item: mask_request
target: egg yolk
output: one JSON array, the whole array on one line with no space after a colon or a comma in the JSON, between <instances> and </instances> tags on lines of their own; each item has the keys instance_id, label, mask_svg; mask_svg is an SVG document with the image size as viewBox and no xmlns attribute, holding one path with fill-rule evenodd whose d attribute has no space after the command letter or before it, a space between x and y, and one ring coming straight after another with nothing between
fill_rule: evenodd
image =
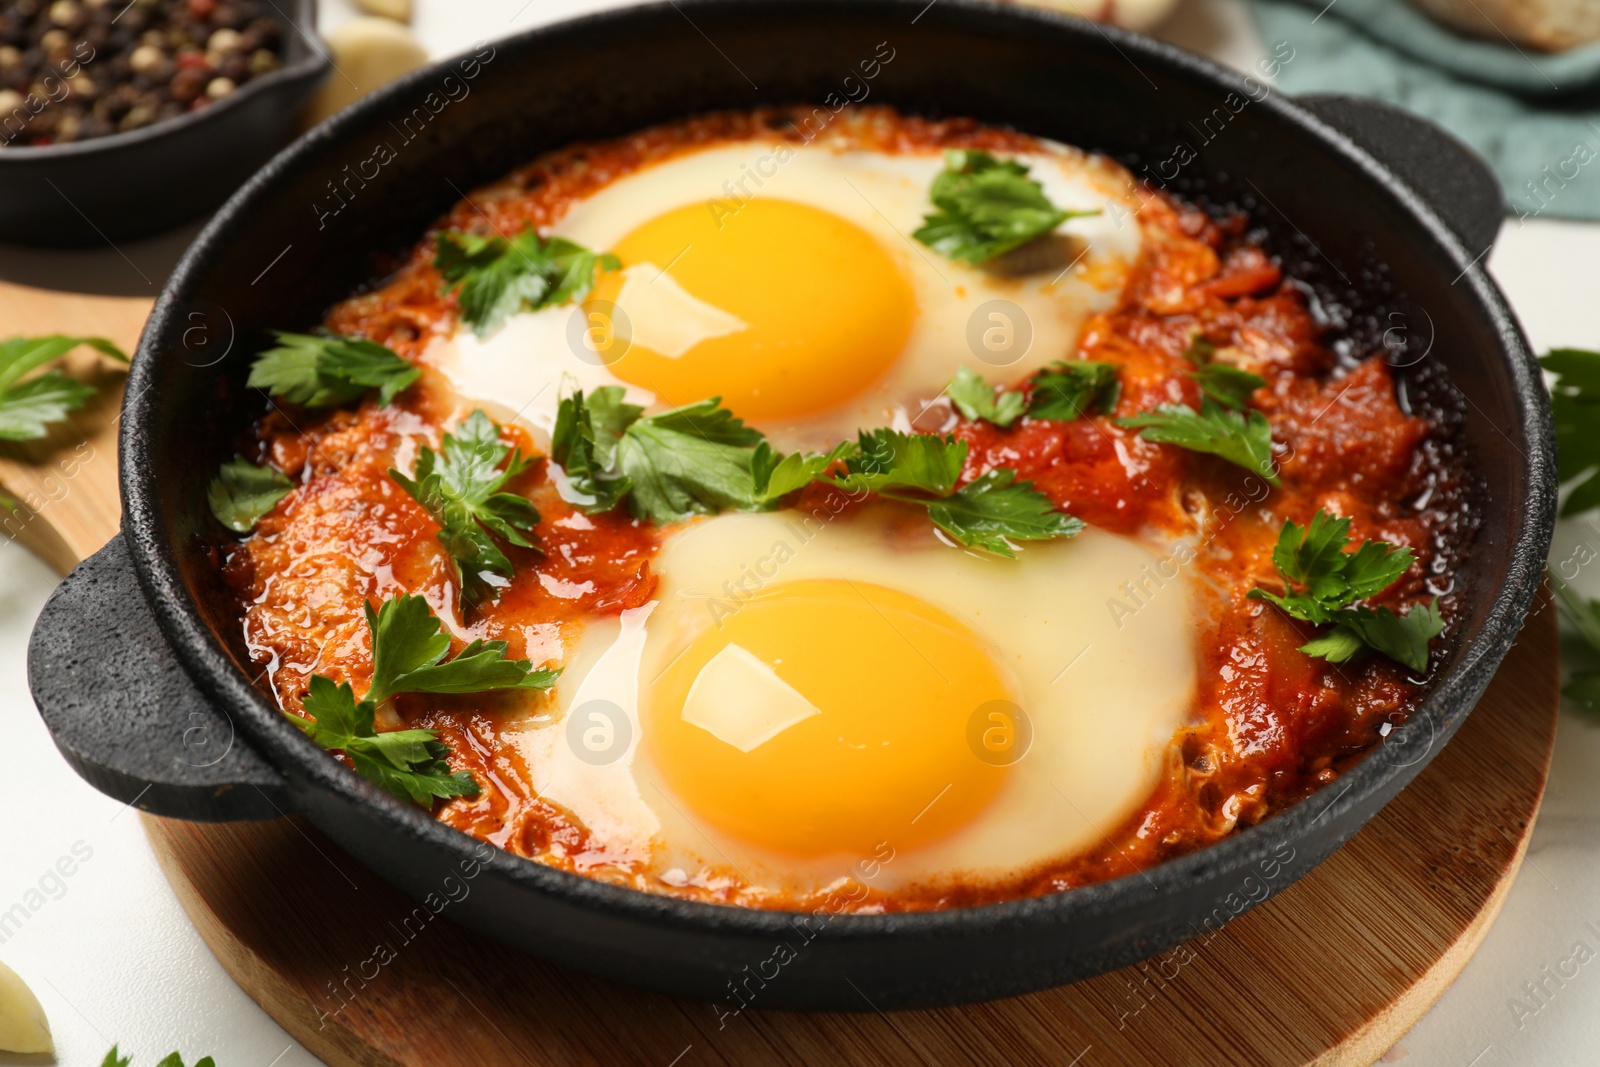
<instances>
[{"instance_id":1,"label":"egg yolk","mask_svg":"<svg viewBox=\"0 0 1600 1067\"><path fill-rule=\"evenodd\" d=\"M881 842L899 851L935 842L968 823L989 804L1005 779L1006 769L979 758L969 745L969 722L984 704L1011 696L990 656L970 631L942 611L901 592L867 583L828 579L784 583L755 595L694 640L659 676L652 689L644 735L663 778L687 805L687 815L754 845L795 856L871 855Z\"/></svg>"},{"instance_id":2,"label":"egg yolk","mask_svg":"<svg viewBox=\"0 0 1600 1067\"><path fill-rule=\"evenodd\" d=\"M837 406L878 379L900 357L911 328L915 304L910 284L892 256L867 232L832 213L792 201L759 197L732 211L726 203L696 203L662 214L631 232L612 248L624 266L623 272L603 272L585 308L592 322L604 319L606 308L621 308L623 322L597 332L591 345L617 378L654 392L663 403L676 406L718 395L737 414L753 421L802 416ZM659 298L669 287L699 308L699 316ZM665 333L677 340L667 352L651 348L652 335ZM639 321L652 316L673 322Z\"/></svg>"}]
</instances>

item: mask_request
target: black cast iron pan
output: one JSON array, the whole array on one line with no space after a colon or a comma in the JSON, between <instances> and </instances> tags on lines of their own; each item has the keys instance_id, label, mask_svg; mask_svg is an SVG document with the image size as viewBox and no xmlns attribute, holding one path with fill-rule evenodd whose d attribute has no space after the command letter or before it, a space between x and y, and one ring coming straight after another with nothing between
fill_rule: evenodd
<instances>
[{"instance_id":1,"label":"black cast iron pan","mask_svg":"<svg viewBox=\"0 0 1600 1067\"><path fill-rule=\"evenodd\" d=\"M149 320L128 383L121 439L123 534L64 581L36 628L29 661L34 696L63 753L90 783L145 810L199 820L259 819L299 810L356 857L419 899L474 855L474 841L381 792L303 739L257 686L214 562L221 534L206 510L205 485L263 404L243 380L268 328L304 328L374 275L385 254L400 254L462 194L547 150L706 110L853 97L930 115L966 115L1113 154L1153 180L1208 203L1243 205L1363 355L1384 345L1419 397L1430 389L1461 412L1458 441L1481 488L1483 523L1458 586L1465 608L1421 712L1332 788L1220 844L1135 876L1045 898L939 913L816 919L670 900L597 883L497 851L452 917L505 942L577 969L670 992L716 1000L786 941L800 950L760 992L763 1006L814 1009L910 1008L1006 996L1095 974L1171 947L1281 890L1339 846L1418 773L1471 710L1518 630L1538 584L1553 520L1555 481L1547 402L1523 334L1481 264L1500 222L1499 192L1479 161L1435 128L1375 105L1329 98L1292 102L1199 58L1142 37L1026 9L947 0L682 0L599 15L523 34L417 73L313 131L271 162L223 208L182 261ZM335 205L328 191L359 172Z\"/></svg>"}]
</instances>

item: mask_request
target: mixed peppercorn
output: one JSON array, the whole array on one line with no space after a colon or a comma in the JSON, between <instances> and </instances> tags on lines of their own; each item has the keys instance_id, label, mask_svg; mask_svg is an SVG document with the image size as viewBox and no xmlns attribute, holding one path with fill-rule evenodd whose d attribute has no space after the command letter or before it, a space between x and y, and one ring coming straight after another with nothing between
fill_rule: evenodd
<instances>
[{"instance_id":1,"label":"mixed peppercorn","mask_svg":"<svg viewBox=\"0 0 1600 1067\"><path fill-rule=\"evenodd\" d=\"M236 91L242 84L280 68L283 25L266 14L272 5L256 0L12 0L0 3L0 148L70 142L138 129L202 108Z\"/></svg>"}]
</instances>

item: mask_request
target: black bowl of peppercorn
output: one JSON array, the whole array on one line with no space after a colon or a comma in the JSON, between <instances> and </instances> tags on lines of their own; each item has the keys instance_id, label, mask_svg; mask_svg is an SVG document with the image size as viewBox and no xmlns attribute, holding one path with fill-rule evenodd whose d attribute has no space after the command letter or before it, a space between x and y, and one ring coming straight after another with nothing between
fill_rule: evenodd
<instances>
[{"instance_id":1,"label":"black bowl of peppercorn","mask_svg":"<svg viewBox=\"0 0 1600 1067\"><path fill-rule=\"evenodd\" d=\"M5 0L0 3L0 241L42 245L82 245L142 237L190 220L219 203L295 134L299 110L333 66L315 32L315 0Z\"/></svg>"}]
</instances>

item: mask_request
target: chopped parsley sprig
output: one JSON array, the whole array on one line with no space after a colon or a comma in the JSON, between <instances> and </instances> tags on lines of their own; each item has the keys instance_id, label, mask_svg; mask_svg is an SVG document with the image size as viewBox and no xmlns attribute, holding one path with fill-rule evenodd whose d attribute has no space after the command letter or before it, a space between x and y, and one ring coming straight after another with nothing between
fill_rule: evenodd
<instances>
[{"instance_id":1,"label":"chopped parsley sprig","mask_svg":"<svg viewBox=\"0 0 1600 1067\"><path fill-rule=\"evenodd\" d=\"M1600 505L1600 396L1600 352L1569 348L1553 349L1540 358L1544 369L1555 378L1550 387L1560 483L1567 492L1560 511L1563 516L1577 515ZM1600 603L1578 594L1553 566L1546 571L1561 615L1587 648L1571 645L1563 651L1563 660L1573 660L1563 692L1573 703L1590 710L1600 709Z\"/></svg>"},{"instance_id":2,"label":"chopped parsley sprig","mask_svg":"<svg viewBox=\"0 0 1600 1067\"><path fill-rule=\"evenodd\" d=\"M1223 362L1208 362L1199 366L1191 375L1196 381L1205 396L1227 408L1243 410L1247 408L1253 392L1266 385L1265 379L1253 373Z\"/></svg>"},{"instance_id":3,"label":"chopped parsley sprig","mask_svg":"<svg viewBox=\"0 0 1600 1067\"><path fill-rule=\"evenodd\" d=\"M1084 360L1053 362L1030 378L1031 391L1003 389L997 393L981 376L967 367L960 368L946 391L957 410L968 420L985 420L1001 427L1008 427L1023 415L1042 420L1072 421L1093 413L1110 414L1120 397L1120 382L1114 364Z\"/></svg>"},{"instance_id":4,"label":"chopped parsley sprig","mask_svg":"<svg viewBox=\"0 0 1600 1067\"><path fill-rule=\"evenodd\" d=\"M823 453L778 454L760 432L746 426L714 398L650 416L624 401L621 387L604 386L587 395L579 391L562 399L553 436L552 457L565 473L567 498L592 513L612 510L625 500L632 516L661 525L728 510L759 511L775 508L785 497L818 480L852 492L866 492L927 508L931 520L960 544L1011 557L1015 542L1073 536L1083 523L1057 510L1049 499L1008 470L996 470L957 490L968 445L953 438L876 429Z\"/></svg>"},{"instance_id":5,"label":"chopped parsley sprig","mask_svg":"<svg viewBox=\"0 0 1600 1067\"><path fill-rule=\"evenodd\" d=\"M419 370L386 346L369 340L327 333L305 334L273 331L278 345L259 354L252 366L246 385L265 390L272 396L308 408L331 407L353 402L377 388L381 405L386 405L421 376Z\"/></svg>"},{"instance_id":6,"label":"chopped parsley sprig","mask_svg":"<svg viewBox=\"0 0 1600 1067\"><path fill-rule=\"evenodd\" d=\"M581 390L562 399L552 437L552 457L566 473L568 499L592 513L609 511L625 500L634 518L664 525L726 510L766 511L815 479L845 451L843 446L825 454L775 452L760 432L747 426L713 398L645 417L642 407L625 402L621 386L601 386L586 396Z\"/></svg>"},{"instance_id":7,"label":"chopped parsley sprig","mask_svg":"<svg viewBox=\"0 0 1600 1067\"><path fill-rule=\"evenodd\" d=\"M12 337L0 342L0 440L29 440L45 437L49 426L82 407L97 392L93 386L77 380L58 368L31 377L27 376L62 357L75 348L86 346L124 363L128 362L128 356L110 341L99 337L58 335L36 337Z\"/></svg>"},{"instance_id":8,"label":"chopped parsley sprig","mask_svg":"<svg viewBox=\"0 0 1600 1067\"><path fill-rule=\"evenodd\" d=\"M118 1045L113 1045L103 1059L100 1067L131 1067L132 1057L121 1056ZM181 1052L173 1051L159 1061L154 1067L185 1067ZM215 1067L214 1059L210 1056L206 1056L195 1062L194 1067Z\"/></svg>"},{"instance_id":9,"label":"chopped parsley sprig","mask_svg":"<svg viewBox=\"0 0 1600 1067\"><path fill-rule=\"evenodd\" d=\"M1177 404L1163 404L1150 411L1117 420L1117 425L1141 430L1140 437L1151 442L1175 445L1191 451L1212 454L1259 475L1275 487L1281 484L1273 463L1271 427L1264 415L1253 409L1246 411L1223 406L1209 396L1204 396L1199 409Z\"/></svg>"},{"instance_id":10,"label":"chopped parsley sprig","mask_svg":"<svg viewBox=\"0 0 1600 1067\"><path fill-rule=\"evenodd\" d=\"M1027 412L1029 407L1027 394L1020 390L1002 389L997 393L984 378L968 367L962 366L945 390L955 408L968 420L985 420L1001 427L1007 427Z\"/></svg>"},{"instance_id":11,"label":"chopped parsley sprig","mask_svg":"<svg viewBox=\"0 0 1600 1067\"><path fill-rule=\"evenodd\" d=\"M515 570L494 537L523 548L539 548L531 533L540 517L528 498L502 490L509 481L526 470L531 461L501 441L498 427L480 410L476 410L452 433L444 434L441 453L425 446L420 449L412 478L392 468L390 475L440 524L438 538L458 568L463 598L470 603L495 596L494 577L509 581Z\"/></svg>"},{"instance_id":12,"label":"chopped parsley sprig","mask_svg":"<svg viewBox=\"0 0 1600 1067\"><path fill-rule=\"evenodd\" d=\"M423 596L407 595L388 600L374 613L369 603L364 610L371 637L373 672L367 694L357 702L351 684L312 674L303 707L311 719L290 715L291 721L322 748L344 752L358 772L399 798L430 808L434 799L476 795L479 787L469 771L451 773L446 759L450 750L433 731L413 728L379 732L374 728L378 707L397 694L466 694L505 690L546 690L555 683L559 669L534 669L529 661L506 659L506 642L475 640L447 661L450 641Z\"/></svg>"},{"instance_id":13,"label":"chopped parsley sprig","mask_svg":"<svg viewBox=\"0 0 1600 1067\"><path fill-rule=\"evenodd\" d=\"M1591 711L1600 709L1600 664L1596 664L1600 653L1600 601L1585 598L1576 592L1552 568L1546 571L1560 615L1587 647L1573 647L1563 650L1562 656L1565 661L1571 651L1577 663L1569 671L1562 693L1577 705Z\"/></svg>"},{"instance_id":14,"label":"chopped parsley sprig","mask_svg":"<svg viewBox=\"0 0 1600 1067\"><path fill-rule=\"evenodd\" d=\"M1252 393L1268 384L1262 377L1228 363L1215 360L1218 345L1201 334L1196 334L1183 355L1197 368L1188 375L1195 379L1203 394L1226 408L1247 409Z\"/></svg>"},{"instance_id":15,"label":"chopped parsley sprig","mask_svg":"<svg viewBox=\"0 0 1600 1067\"><path fill-rule=\"evenodd\" d=\"M253 530L261 518L271 511L282 498L292 491L293 485L289 478L271 466L258 466L242 456L236 457L222 466L208 488L207 499L213 515L225 526L236 533L245 534Z\"/></svg>"},{"instance_id":16,"label":"chopped parsley sprig","mask_svg":"<svg viewBox=\"0 0 1600 1067\"><path fill-rule=\"evenodd\" d=\"M1036 419L1070 421L1095 413L1107 416L1113 411L1120 398L1122 387L1114 364L1086 360L1055 361L1031 377L1032 389L1029 416Z\"/></svg>"},{"instance_id":17,"label":"chopped parsley sprig","mask_svg":"<svg viewBox=\"0 0 1600 1067\"><path fill-rule=\"evenodd\" d=\"M861 432L855 453L844 457L844 471L824 478L833 485L850 492L869 491L887 499L925 507L932 522L958 544L1010 558L1015 557L1015 542L1073 537L1084 528L1084 522L1062 512L1029 482L1018 482L1014 471L1003 468L990 471L959 489L955 488L968 452L968 444L953 437L924 434L906 434L890 429Z\"/></svg>"},{"instance_id":18,"label":"chopped parsley sprig","mask_svg":"<svg viewBox=\"0 0 1600 1067\"><path fill-rule=\"evenodd\" d=\"M1163 404L1150 411L1117 420L1117 425L1141 430L1140 437L1151 442L1175 445L1193 451L1215 455L1256 474L1275 487L1281 484L1273 457L1271 426L1263 413L1248 406L1251 393L1267 383L1259 376L1226 363L1209 361L1216 348L1206 340L1198 338L1185 355L1199 365L1191 374L1203 392L1199 409L1180 404Z\"/></svg>"},{"instance_id":19,"label":"chopped parsley sprig","mask_svg":"<svg viewBox=\"0 0 1600 1067\"><path fill-rule=\"evenodd\" d=\"M1554 427L1557 446L1559 480L1569 491L1561 507L1561 516L1575 515L1600 505L1600 434L1593 429L1600 424L1600 352L1578 349L1553 349L1541 358L1542 365L1555 379L1550 387Z\"/></svg>"},{"instance_id":20,"label":"chopped parsley sprig","mask_svg":"<svg viewBox=\"0 0 1600 1067\"><path fill-rule=\"evenodd\" d=\"M434 265L445 278L447 292L454 290L463 318L480 337L496 330L509 316L526 307L529 311L585 299L594 285L597 268L620 270L620 261L611 253L596 253L560 236L544 239L531 227L511 238L447 231L436 236Z\"/></svg>"},{"instance_id":21,"label":"chopped parsley sprig","mask_svg":"<svg viewBox=\"0 0 1600 1067\"><path fill-rule=\"evenodd\" d=\"M1248 406L1252 392L1268 384L1262 377L1227 363L1213 361L1216 345L1198 335L1184 354L1197 368L1188 375L1195 379L1203 395L1199 409L1180 404L1162 404L1155 409L1117 420L1119 426L1141 430L1140 437L1151 442L1175 445L1193 451L1215 455L1259 475L1273 486L1281 485L1272 451L1272 428L1264 414Z\"/></svg>"},{"instance_id":22,"label":"chopped parsley sprig","mask_svg":"<svg viewBox=\"0 0 1600 1067\"><path fill-rule=\"evenodd\" d=\"M1414 562L1411 549L1367 539L1353 552L1348 552L1350 521L1319 510L1306 528L1287 521L1272 555L1274 563L1285 589L1280 594L1258 587L1248 592L1250 598L1268 601L1292 618L1331 629L1300 648L1301 652L1341 664L1374 649L1419 673L1427 668L1429 642L1443 631L1444 624L1435 601L1415 605L1398 615L1386 606L1374 609L1356 604L1392 586Z\"/></svg>"},{"instance_id":23,"label":"chopped parsley sprig","mask_svg":"<svg viewBox=\"0 0 1600 1067\"><path fill-rule=\"evenodd\" d=\"M1001 160L983 150L948 150L945 155L945 166L930 185L930 200L938 210L924 218L924 225L913 233L913 238L954 260L976 265L992 260L1050 232L1069 218L1099 213L1095 211L1067 211L1051 203L1039 182L1028 177L1029 167L1013 160Z\"/></svg>"}]
</instances>

